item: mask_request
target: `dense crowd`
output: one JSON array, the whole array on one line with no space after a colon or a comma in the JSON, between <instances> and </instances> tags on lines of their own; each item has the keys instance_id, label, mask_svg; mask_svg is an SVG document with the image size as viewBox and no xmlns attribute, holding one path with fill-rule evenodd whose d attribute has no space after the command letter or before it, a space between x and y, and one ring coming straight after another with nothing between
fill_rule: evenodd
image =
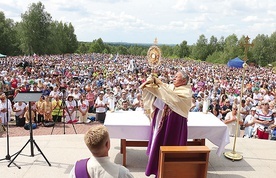
<instances>
[{"instance_id":1,"label":"dense crowd","mask_svg":"<svg viewBox=\"0 0 276 178\"><path fill-rule=\"evenodd\" d=\"M234 124L237 113L235 110L239 109L241 114L240 121L241 129L251 129L245 132L245 137L251 137L256 135L259 130L266 132L276 127L274 123L276 98L276 75L270 68L256 67L246 67L245 74L243 97L239 97L242 86L242 79L243 69L230 68L225 65L217 65L199 61L176 59L162 59L160 65L156 66L149 66L146 57L142 56L99 54L94 53L82 55L75 54L39 56L35 55L31 56L17 56L4 58L0 60L0 91L5 94L0 96L4 101L6 96L11 102L11 108L15 113L17 122L20 118L25 118L26 108L28 103L20 102L14 102L13 100L17 93L29 91L42 91L42 96L40 100L32 103L33 112L37 114L33 121L39 123L44 121L53 122L61 122L64 116L66 122L72 122L85 123L88 112L95 112L98 121L104 122L105 114L106 110L143 110L143 103L141 99L142 92L139 87L148 77L152 72L165 83L170 83L176 72L180 69L186 71L189 75L193 93L193 105L190 112L203 111L204 104L208 103L208 111L211 112L228 125L229 125L230 135L234 134ZM1 116L3 124L5 121L3 112ZM1 102L1 108L5 108L5 103ZM270 120L269 124L259 121ZM263 105L268 105L265 109ZM251 116L251 119L245 119Z\"/></svg>"}]
</instances>

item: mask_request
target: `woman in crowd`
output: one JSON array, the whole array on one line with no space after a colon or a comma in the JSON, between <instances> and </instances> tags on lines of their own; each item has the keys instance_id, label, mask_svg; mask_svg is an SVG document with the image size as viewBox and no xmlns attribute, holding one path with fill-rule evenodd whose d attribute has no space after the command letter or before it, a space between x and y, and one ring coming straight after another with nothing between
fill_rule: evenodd
<instances>
[{"instance_id":1,"label":"woman in crowd","mask_svg":"<svg viewBox=\"0 0 276 178\"><path fill-rule=\"evenodd\" d=\"M104 99L103 95L104 97L104 92L102 91L101 90L95 102L94 106L96 109L96 121L99 121L100 123L104 123L106 115L107 103L108 102Z\"/></svg>"},{"instance_id":2,"label":"woman in crowd","mask_svg":"<svg viewBox=\"0 0 276 178\"><path fill-rule=\"evenodd\" d=\"M67 100L65 102L65 118L66 118L65 122L68 123L77 122L76 117L76 101L75 101L73 96L71 95L70 94L67 98Z\"/></svg>"},{"instance_id":3,"label":"woman in crowd","mask_svg":"<svg viewBox=\"0 0 276 178\"><path fill-rule=\"evenodd\" d=\"M218 118L218 119L222 120L222 115L219 110L218 108L214 107L213 107L212 111L210 112Z\"/></svg>"},{"instance_id":4,"label":"woman in crowd","mask_svg":"<svg viewBox=\"0 0 276 178\"><path fill-rule=\"evenodd\" d=\"M232 107L232 111L226 114L226 116L224 122L227 126L229 130L229 135L233 137L234 135L235 137L237 126L237 122L238 118L237 113L238 115L238 109L237 105L234 104ZM241 120L243 119L239 120L238 124L241 125L243 124L243 120ZM238 129L238 134L237 136L239 136L239 131ZM239 129L240 127L237 128Z\"/></svg>"},{"instance_id":5,"label":"woman in crowd","mask_svg":"<svg viewBox=\"0 0 276 178\"><path fill-rule=\"evenodd\" d=\"M52 116L52 109L53 111L52 106L52 102L51 104L50 99L47 95L45 98L44 106L43 104L44 121L47 122L51 122L53 121Z\"/></svg>"},{"instance_id":6,"label":"woman in crowd","mask_svg":"<svg viewBox=\"0 0 276 178\"><path fill-rule=\"evenodd\" d=\"M85 94L83 94L80 96L80 100L78 102L78 109L80 114L79 119L80 120L76 123L83 123L87 120L89 105L88 101L86 99Z\"/></svg>"}]
</instances>

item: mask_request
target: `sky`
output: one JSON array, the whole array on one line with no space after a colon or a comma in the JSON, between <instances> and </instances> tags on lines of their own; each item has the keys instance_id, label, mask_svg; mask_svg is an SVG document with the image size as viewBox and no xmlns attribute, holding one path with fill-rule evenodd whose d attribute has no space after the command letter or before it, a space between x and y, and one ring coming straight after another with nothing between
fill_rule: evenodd
<instances>
[{"instance_id":1,"label":"sky","mask_svg":"<svg viewBox=\"0 0 276 178\"><path fill-rule=\"evenodd\" d=\"M276 31L276 0L40 0L45 7L45 10L52 16L52 20L62 21L64 23L71 23L74 27L78 41L83 41L90 42L101 37L104 42L152 43L156 37L159 44L179 44L186 40L190 45L195 44L202 33L208 40L212 35L218 38L236 34L239 39L242 35L249 36L252 40L259 34L264 34L269 36ZM31 4L39 2L34 0L6 0L0 2L0 11L4 12L6 18L10 18L17 22L21 21L21 14L26 12Z\"/></svg>"}]
</instances>

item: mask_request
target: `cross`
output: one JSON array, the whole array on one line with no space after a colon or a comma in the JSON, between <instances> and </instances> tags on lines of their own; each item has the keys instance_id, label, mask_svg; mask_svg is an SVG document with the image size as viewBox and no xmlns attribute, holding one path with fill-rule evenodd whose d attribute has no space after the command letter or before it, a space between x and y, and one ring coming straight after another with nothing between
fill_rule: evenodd
<instances>
[{"instance_id":1,"label":"cross","mask_svg":"<svg viewBox=\"0 0 276 178\"><path fill-rule=\"evenodd\" d=\"M241 42L241 46L244 46L245 50L244 51L245 54L244 61L247 61L248 58L247 57L248 50L251 45L253 48L254 44L252 42L250 45L249 41L250 39L247 35L245 38L245 42L243 45Z\"/></svg>"},{"instance_id":2,"label":"cross","mask_svg":"<svg viewBox=\"0 0 276 178\"><path fill-rule=\"evenodd\" d=\"M158 41L157 37L156 39L155 37L154 44L157 45Z\"/></svg>"}]
</instances>

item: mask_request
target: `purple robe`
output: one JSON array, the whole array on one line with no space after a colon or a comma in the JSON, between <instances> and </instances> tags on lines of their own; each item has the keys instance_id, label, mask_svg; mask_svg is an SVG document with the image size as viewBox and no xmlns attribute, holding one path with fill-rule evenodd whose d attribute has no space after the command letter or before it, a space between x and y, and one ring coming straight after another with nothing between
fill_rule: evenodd
<instances>
[{"instance_id":1,"label":"purple robe","mask_svg":"<svg viewBox=\"0 0 276 178\"><path fill-rule=\"evenodd\" d=\"M184 117L176 113L169 109L167 115L163 116L157 133L154 140L153 139L153 135L156 121L159 110L160 111L157 107L154 112L154 116L152 122L151 135L148 146L147 153L149 156L148 164L147 165L145 175L149 176L152 174L156 175L157 178L158 176L158 166L159 158L160 146L183 146L187 145L187 119ZM154 145L152 145L153 143L154 141Z\"/></svg>"}]
</instances>

